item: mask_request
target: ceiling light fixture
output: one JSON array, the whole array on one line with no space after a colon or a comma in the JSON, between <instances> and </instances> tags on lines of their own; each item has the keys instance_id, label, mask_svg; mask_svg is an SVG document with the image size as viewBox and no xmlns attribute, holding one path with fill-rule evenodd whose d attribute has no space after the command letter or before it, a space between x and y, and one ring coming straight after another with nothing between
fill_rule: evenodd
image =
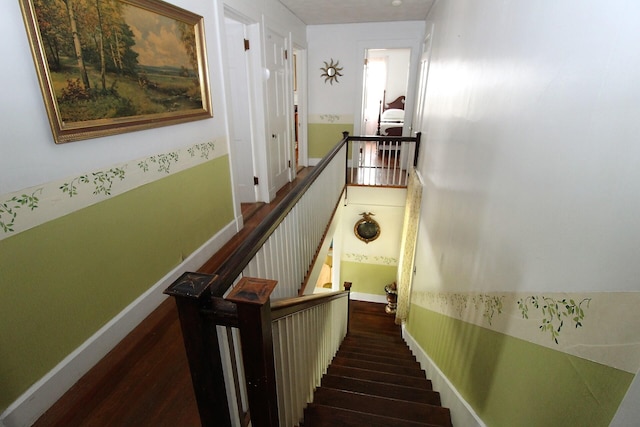
<instances>
[{"instance_id":1,"label":"ceiling light fixture","mask_svg":"<svg viewBox=\"0 0 640 427\"><path fill-rule=\"evenodd\" d=\"M390 3L394 6L396 6L396 7L401 5L402 4L402 0L394 0Z\"/></svg>"}]
</instances>

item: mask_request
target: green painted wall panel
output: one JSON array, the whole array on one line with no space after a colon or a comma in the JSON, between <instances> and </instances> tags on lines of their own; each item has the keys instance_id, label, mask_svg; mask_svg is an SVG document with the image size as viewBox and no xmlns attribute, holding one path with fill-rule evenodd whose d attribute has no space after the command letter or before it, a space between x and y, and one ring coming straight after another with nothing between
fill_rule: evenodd
<instances>
[{"instance_id":1,"label":"green painted wall panel","mask_svg":"<svg viewBox=\"0 0 640 427\"><path fill-rule=\"evenodd\" d=\"M566 426L608 426L633 378L632 374L554 350L433 312L412 304L407 324L407 330L415 339L487 425L491 427Z\"/></svg>"},{"instance_id":2,"label":"green painted wall panel","mask_svg":"<svg viewBox=\"0 0 640 427\"><path fill-rule=\"evenodd\" d=\"M397 266L393 266L374 264L350 262L348 261L341 261L340 268L341 283L347 281L352 282L352 286L351 291L377 295L385 295L384 286L396 281L397 270Z\"/></svg>"},{"instance_id":3,"label":"green painted wall panel","mask_svg":"<svg viewBox=\"0 0 640 427\"><path fill-rule=\"evenodd\" d=\"M346 131L353 135L353 124L330 124L308 123L308 156L311 158L323 158L342 138L343 132Z\"/></svg>"},{"instance_id":4,"label":"green painted wall panel","mask_svg":"<svg viewBox=\"0 0 640 427\"><path fill-rule=\"evenodd\" d=\"M228 158L224 156L146 185L0 241L0 257L2 264L0 276L0 412L65 357L233 219L233 209Z\"/></svg>"}]
</instances>

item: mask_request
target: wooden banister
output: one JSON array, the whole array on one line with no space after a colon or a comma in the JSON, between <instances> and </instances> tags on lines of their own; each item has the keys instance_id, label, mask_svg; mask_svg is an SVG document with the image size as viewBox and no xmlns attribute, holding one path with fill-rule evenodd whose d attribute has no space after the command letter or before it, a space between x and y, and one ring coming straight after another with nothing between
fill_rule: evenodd
<instances>
[{"instance_id":1,"label":"wooden banister","mask_svg":"<svg viewBox=\"0 0 640 427\"><path fill-rule=\"evenodd\" d=\"M226 299L237 304L238 324L240 332L246 384L251 416L251 425L255 427L275 427L279 425L275 372L275 366L271 322L270 296L276 285L277 281L243 277Z\"/></svg>"},{"instance_id":2,"label":"wooden banister","mask_svg":"<svg viewBox=\"0 0 640 427\"><path fill-rule=\"evenodd\" d=\"M323 304L338 298L349 296L349 290L338 291L319 294L315 294L281 300L271 303L272 320L276 320L296 312L310 308L317 305Z\"/></svg>"},{"instance_id":3,"label":"wooden banister","mask_svg":"<svg viewBox=\"0 0 640 427\"><path fill-rule=\"evenodd\" d=\"M271 212L264 219L220 267L214 274L218 275L211 285L211 295L220 297L230 288L234 281L242 272L269 237L301 198L325 169L346 143L346 138L343 138L313 169L291 192L287 194L279 205Z\"/></svg>"}]
</instances>

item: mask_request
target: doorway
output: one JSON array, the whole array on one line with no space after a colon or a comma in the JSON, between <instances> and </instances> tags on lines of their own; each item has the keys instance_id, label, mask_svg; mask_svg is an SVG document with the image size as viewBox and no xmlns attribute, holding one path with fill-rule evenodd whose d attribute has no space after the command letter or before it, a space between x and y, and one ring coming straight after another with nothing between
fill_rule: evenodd
<instances>
[{"instance_id":1,"label":"doorway","mask_svg":"<svg viewBox=\"0 0 640 427\"><path fill-rule=\"evenodd\" d=\"M362 111L361 122L361 134L366 135L386 135L389 128L397 131L394 136L404 135L405 122L404 117L404 101L407 95L409 79L411 48L371 48L365 50L365 65L363 81ZM389 120L385 120L385 112L390 109L398 110L392 118L389 114ZM392 103L397 100L397 104Z\"/></svg>"}]
</instances>

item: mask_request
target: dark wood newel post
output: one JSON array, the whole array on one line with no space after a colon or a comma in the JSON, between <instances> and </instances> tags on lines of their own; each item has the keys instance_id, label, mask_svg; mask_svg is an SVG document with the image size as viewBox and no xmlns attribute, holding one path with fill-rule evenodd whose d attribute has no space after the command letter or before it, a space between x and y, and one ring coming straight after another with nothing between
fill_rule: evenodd
<instances>
[{"instance_id":1,"label":"dark wood newel post","mask_svg":"<svg viewBox=\"0 0 640 427\"><path fill-rule=\"evenodd\" d=\"M349 328L350 310L350 290L352 286L352 282L348 282L344 281L344 287L345 289L349 294L347 298L347 333L349 332Z\"/></svg>"},{"instance_id":2,"label":"dark wood newel post","mask_svg":"<svg viewBox=\"0 0 640 427\"><path fill-rule=\"evenodd\" d=\"M279 425L275 370L275 362L273 348L270 296L278 281L244 277L240 281L226 298L236 304L244 365L252 427L275 427Z\"/></svg>"},{"instance_id":3,"label":"dark wood newel post","mask_svg":"<svg viewBox=\"0 0 640 427\"><path fill-rule=\"evenodd\" d=\"M164 293L174 297L178 311L184 343L190 368L191 376L202 426L206 427L221 426L232 426L229 410L223 374L222 362L215 324L206 321L200 311L211 306L211 285L217 276L197 273L185 273L172 284Z\"/></svg>"}]
</instances>

